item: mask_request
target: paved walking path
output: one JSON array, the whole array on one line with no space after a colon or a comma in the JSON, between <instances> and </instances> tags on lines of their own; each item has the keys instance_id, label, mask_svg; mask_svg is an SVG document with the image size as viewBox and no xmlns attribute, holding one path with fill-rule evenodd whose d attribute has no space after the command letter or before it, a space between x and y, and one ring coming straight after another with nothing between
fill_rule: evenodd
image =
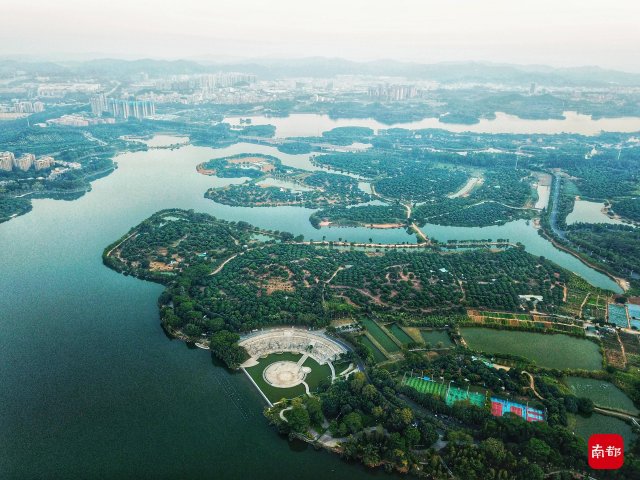
<instances>
[{"instance_id":1,"label":"paved walking path","mask_svg":"<svg viewBox=\"0 0 640 480\"><path fill-rule=\"evenodd\" d=\"M299 367L303 367L302 366L304 363L309 357L309 355L308 354L304 354L297 363L298 368Z\"/></svg>"}]
</instances>

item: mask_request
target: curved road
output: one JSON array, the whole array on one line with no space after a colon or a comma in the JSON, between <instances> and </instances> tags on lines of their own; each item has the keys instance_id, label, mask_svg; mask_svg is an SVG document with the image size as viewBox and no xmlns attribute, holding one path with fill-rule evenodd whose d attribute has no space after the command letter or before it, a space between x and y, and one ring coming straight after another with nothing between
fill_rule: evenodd
<instances>
[{"instance_id":1,"label":"curved road","mask_svg":"<svg viewBox=\"0 0 640 480\"><path fill-rule=\"evenodd\" d=\"M535 387L534 378L530 373L526 371L522 371L521 373L526 375L529 377L530 383L530 388L536 397L541 400L545 399L536 391Z\"/></svg>"}]
</instances>

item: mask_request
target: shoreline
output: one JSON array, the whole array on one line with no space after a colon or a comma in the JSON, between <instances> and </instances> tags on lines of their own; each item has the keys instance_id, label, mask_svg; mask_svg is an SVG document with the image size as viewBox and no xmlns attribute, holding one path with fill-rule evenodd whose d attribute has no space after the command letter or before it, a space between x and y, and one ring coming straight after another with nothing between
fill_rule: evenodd
<instances>
[{"instance_id":1,"label":"shoreline","mask_svg":"<svg viewBox=\"0 0 640 480\"><path fill-rule=\"evenodd\" d=\"M208 169L207 169L203 167L206 162L202 162L196 166L196 169L197 173L202 175L209 176L215 176L216 174L216 170Z\"/></svg>"},{"instance_id":2,"label":"shoreline","mask_svg":"<svg viewBox=\"0 0 640 480\"><path fill-rule=\"evenodd\" d=\"M617 277L610 272L599 266L590 262L571 249L561 244L540 225L538 231L542 232L544 238L548 240L555 247L573 256L579 260L585 265L605 275L615 282L623 291L623 294L631 288L629 281L623 278Z\"/></svg>"},{"instance_id":3,"label":"shoreline","mask_svg":"<svg viewBox=\"0 0 640 480\"><path fill-rule=\"evenodd\" d=\"M377 224L373 223L355 222L352 223L348 222L343 222L337 221L335 222L326 220L318 223L319 228L327 227L334 228L332 227L343 228L367 228L377 230L392 229L405 228L406 225L402 223L385 223Z\"/></svg>"},{"instance_id":4,"label":"shoreline","mask_svg":"<svg viewBox=\"0 0 640 480\"><path fill-rule=\"evenodd\" d=\"M63 200L69 197L78 196L78 198L92 191L91 182L108 175L114 172L117 168L117 163L114 161L109 167L101 170L89 173L81 178L88 183L81 188L77 188L72 190L61 190L53 189L38 191L33 191L14 196L8 196L3 198L15 199L27 197L29 201L29 208L23 211L14 212L5 217L0 217L0 224L7 222L16 218L27 214L31 212L33 208L30 199L44 199Z\"/></svg>"}]
</instances>

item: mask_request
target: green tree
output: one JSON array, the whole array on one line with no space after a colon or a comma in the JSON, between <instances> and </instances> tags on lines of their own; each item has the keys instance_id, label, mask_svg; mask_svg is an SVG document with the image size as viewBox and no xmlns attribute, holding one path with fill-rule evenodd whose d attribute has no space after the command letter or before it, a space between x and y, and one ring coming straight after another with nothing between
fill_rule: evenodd
<instances>
[{"instance_id":1,"label":"green tree","mask_svg":"<svg viewBox=\"0 0 640 480\"><path fill-rule=\"evenodd\" d=\"M548 459L551 452L551 449L547 443L542 440L535 438L531 438L527 443L524 450L525 456L531 460L535 462L541 463L545 463Z\"/></svg>"},{"instance_id":2,"label":"green tree","mask_svg":"<svg viewBox=\"0 0 640 480\"><path fill-rule=\"evenodd\" d=\"M356 433L362 429L362 418L360 414L356 412L351 412L344 417L343 422L351 434L352 433Z\"/></svg>"},{"instance_id":3,"label":"green tree","mask_svg":"<svg viewBox=\"0 0 640 480\"><path fill-rule=\"evenodd\" d=\"M308 396L305 400L305 405L309 414L310 420L313 424L320 425L324 422L324 416L322 410L321 401L317 397L313 396Z\"/></svg>"},{"instance_id":4,"label":"green tree","mask_svg":"<svg viewBox=\"0 0 640 480\"><path fill-rule=\"evenodd\" d=\"M404 432L404 436L407 442L407 446L411 448L419 443L421 436L420 431L416 428L411 426L406 428Z\"/></svg>"},{"instance_id":5,"label":"green tree","mask_svg":"<svg viewBox=\"0 0 640 480\"><path fill-rule=\"evenodd\" d=\"M584 397L581 397L577 399L577 401L578 411L583 414L587 414L587 415L592 413L594 408L594 404L592 400L588 398Z\"/></svg>"},{"instance_id":6,"label":"green tree","mask_svg":"<svg viewBox=\"0 0 640 480\"><path fill-rule=\"evenodd\" d=\"M285 416L288 422L290 429L295 432L300 433L306 432L310 426L310 417L308 412L303 405L295 405L290 411L285 412Z\"/></svg>"}]
</instances>

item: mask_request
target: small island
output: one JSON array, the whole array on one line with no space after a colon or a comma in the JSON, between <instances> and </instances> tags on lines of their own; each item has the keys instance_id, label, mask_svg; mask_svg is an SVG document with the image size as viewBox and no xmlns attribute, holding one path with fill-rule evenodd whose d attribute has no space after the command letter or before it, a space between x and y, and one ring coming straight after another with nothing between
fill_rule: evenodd
<instances>
[{"instance_id":1,"label":"small island","mask_svg":"<svg viewBox=\"0 0 640 480\"><path fill-rule=\"evenodd\" d=\"M370 195L360 189L356 180L348 176L324 172L312 172L282 165L280 159L268 155L242 154L229 157L211 160L197 166L198 172L205 175L213 175L223 178L238 178L247 177L251 180L239 185L234 184L218 188L211 188L205 193L205 197L225 205L254 207L299 206L314 208L336 204L356 204L370 201Z\"/></svg>"}]
</instances>

